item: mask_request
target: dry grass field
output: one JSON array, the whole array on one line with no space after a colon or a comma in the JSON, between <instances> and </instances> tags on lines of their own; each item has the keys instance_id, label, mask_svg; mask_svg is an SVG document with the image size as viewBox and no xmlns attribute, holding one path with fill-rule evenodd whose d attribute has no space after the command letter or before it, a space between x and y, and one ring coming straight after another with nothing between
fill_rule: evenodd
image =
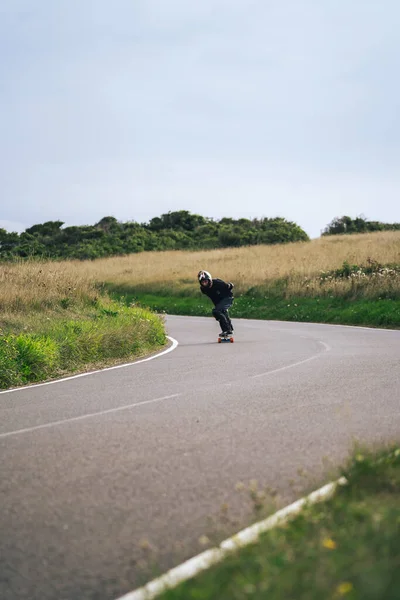
<instances>
[{"instance_id":1,"label":"dry grass field","mask_svg":"<svg viewBox=\"0 0 400 600\"><path fill-rule=\"evenodd\" d=\"M197 290L197 272L201 269L207 269L212 275L234 282L238 293L256 287L270 287L280 280L285 280L285 295L296 294L313 295L327 292L342 295L357 282L363 289L363 296L376 296L377 290L400 291L400 274L398 269L366 276L361 273L355 274L350 278L326 278L321 286L321 275L341 267L346 260L350 265L393 264L400 265L400 232L378 232L369 234L323 237L312 241L271 246L256 246L191 252L181 251L150 252L90 261L36 262L6 263L0 264L0 310L10 312L51 309L68 300L72 304L96 298L98 291L96 284L105 282L121 286L146 289L156 291L161 288L174 292L193 289Z\"/></svg>"}]
</instances>

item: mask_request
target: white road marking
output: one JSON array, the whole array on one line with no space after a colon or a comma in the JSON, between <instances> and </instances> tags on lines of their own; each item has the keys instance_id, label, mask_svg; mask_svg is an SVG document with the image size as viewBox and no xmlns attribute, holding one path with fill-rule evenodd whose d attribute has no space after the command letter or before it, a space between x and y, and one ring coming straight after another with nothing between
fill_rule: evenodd
<instances>
[{"instance_id":1,"label":"white road marking","mask_svg":"<svg viewBox=\"0 0 400 600\"><path fill-rule=\"evenodd\" d=\"M170 347L163 351L152 356L129 363L108 367L67 377L46 382L19 387L6 390L0 392L2 394L17 392L28 389L60 383L66 381L100 373L111 370L119 369L132 366L158 358L174 350L178 345L178 341L168 335L167 338L173 343Z\"/></svg>"},{"instance_id":2,"label":"white road marking","mask_svg":"<svg viewBox=\"0 0 400 600\"><path fill-rule=\"evenodd\" d=\"M345 328L350 328L358 330L376 331L393 332L400 334L400 330L391 328L384 328L372 327L356 325L351 325L328 323L317 322L299 321L301 322L293 321L279 321L270 320L266 322L271 324L276 323L288 325L298 325L303 326L312 325L324 327ZM290 329L286 328L282 331L287 331Z\"/></svg>"},{"instance_id":3,"label":"white road marking","mask_svg":"<svg viewBox=\"0 0 400 600\"><path fill-rule=\"evenodd\" d=\"M305 327L308 325L314 325L323 327L346 328L350 328L358 330L389 332L394 332L400 335L400 330L393 328L383 328L355 325L351 325L328 323L301 321L300 322L294 321L286 321L263 319L256 320L234 317L233 320L240 322L246 322L246 327L249 327L251 321L251 328L259 328L260 324L263 323L269 325L279 324L289 326L280 330L283 331L288 332L291 325L298 325ZM168 317L172 317L175 319L186 319L194 322L196 321L203 320L214 321L214 317L200 316L197 317L193 316L192 317L181 315L170 315L167 313L163 313L163 316ZM275 326L272 331L279 331Z\"/></svg>"},{"instance_id":4,"label":"white road marking","mask_svg":"<svg viewBox=\"0 0 400 600\"><path fill-rule=\"evenodd\" d=\"M323 354L319 353L317 354L312 356L308 358L301 361L284 366L280 368L268 371L265 372L260 374L254 375L252 377L253 379L269 375L289 369L305 363L315 359L321 356ZM325 351L329 351L331 348L325 343L321 341L317 342L321 344L325 347Z\"/></svg>"},{"instance_id":5,"label":"white road marking","mask_svg":"<svg viewBox=\"0 0 400 600\"><path fill-rule=\"evenodd\" d=\"M62 420L55 421L31 427L25 428L3 433L0 434L0 438L4 438L22 434L65 424L107 414L134 408L148 404L162 401L180 396L181 394L175 394L131 404L92 413L88 413L83 415Z\"/></svg>"},{"instance_id":6,"label":"white road marking","mask_svg":"<svg viewBox=\"0 0 400 600\"><path fill-rule=\"evenodd\" d=\"M339 480L327 484L319 489L287 506L266 519L251 526L241 531L232 537L224 541L217 547L208 550L172 569L160 577L150 582L143 587L124 595L116 600L152 600L165 591L175 587L179 584L192 578L212 566L222 561L225 557L241 548L257 541L261 533L271 529L276 526L286 523L290 518L300 513L305 504L314 504L327 500L332 497L339 485L346 485L347 481L343 476Z\"/></svg>"},{"instance_id":7,"label":"white road marking","mask_svg":"<svg viewBox=\"0 0 400 600\"><path fill-rule=\"evenodd\" d=\"M326 351L330 351L331 349L331 347L326 343L320 340L317 342L319 343L324 346L324 347Z\"/></svg>"}]
</instances>

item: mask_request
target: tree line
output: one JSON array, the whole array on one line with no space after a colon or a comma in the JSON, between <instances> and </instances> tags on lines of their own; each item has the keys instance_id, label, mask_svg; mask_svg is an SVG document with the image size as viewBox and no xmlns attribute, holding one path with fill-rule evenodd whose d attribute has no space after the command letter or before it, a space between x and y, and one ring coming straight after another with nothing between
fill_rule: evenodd
<instances>
[{"instance_id":1,"label":"tree line","mask_svg":"<svg viewBox=\"0 0 400 600\"><path fill-rule=\"evenodd\" d=\"M106 216L93 225L63 227L63 221L50 221L30 227L20 234L0 229L0 260L4 261L24 258L65 259L90 259L148 251L209 249L246 246L261 244L278 244L309 240L307 233L298 225L281 217L254 219L235 219L227 217L216 220L182 210L163 214L159 217L152 218L148 223L121 222L112 216ZM322 233L323 236L341 234L362 233L371 231L400 230L400 223L388 224L367 220L361 217L354 218L343 216L332 220Z\"/></svg>"},{"instance_id":2,"label":"tree line","mask_svg":"<svg viewBox=\"0 0 400 600\"><path fill-rule=\"evenodd\" d=\"M322 233L322 236L342 234L363 233L379 231L400 230L400 223L395 223L389 224L376 221L369 221L362 217L357 217L353 220L350 216L335 217L326 227Z\"/></svg>"},{"instance_id":3,"label":"tree line","mask_svg":"<svg viewBox=\"0 0 400 600\"><path fill-rule=\"evenodd\" d=\"M309 240L308 235L300 226L283 218L241 219L224 218L216 220L182 210L167 213L141 224L134 221L122 222L111 216L106 216L93 225L63 227L63 221L50 221L27 228L22 234L10 233L0 228L0 260L9 260L32 257L54 259L90 259L148 251L179 249L195 250L242 246L260 244L275 244Z\"/></svg>"}]
</instances>

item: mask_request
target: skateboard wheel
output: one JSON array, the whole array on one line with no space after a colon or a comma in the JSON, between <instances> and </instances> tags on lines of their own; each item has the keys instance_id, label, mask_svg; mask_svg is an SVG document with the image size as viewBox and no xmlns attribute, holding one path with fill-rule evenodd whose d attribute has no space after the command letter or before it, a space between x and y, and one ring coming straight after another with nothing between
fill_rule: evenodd
<instances>
[{"instance_id":1,"label":"skateboard wheel","mask_svg":"<svg viewBox=\"0 0 400 600\"><path fill-rule=\"evenodd\" d=\"M234 342L234 338L232 336L230 339L231 344L232 343Z\"/></svg>"},{"instance_id":2,"label":"skateboard wheel","mask_svg":"<svg viewBox=\"0 0 400 600\"><path fill-rule=\"evenodd\" d=\"M218 343L221 343L222 342L221 338L218 338Z\"/></svg>"}]
</instances>

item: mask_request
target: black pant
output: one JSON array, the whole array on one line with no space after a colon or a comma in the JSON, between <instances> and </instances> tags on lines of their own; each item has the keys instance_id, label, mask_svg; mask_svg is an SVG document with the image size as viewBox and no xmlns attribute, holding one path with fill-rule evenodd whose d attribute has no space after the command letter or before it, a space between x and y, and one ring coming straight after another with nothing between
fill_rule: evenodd
<instances>
[{"instance_id":1,"label":"black pant","mask_svg":"<svg viewBox=\"0 0 400 600\"><path fill-rule=\"evenodd\" d=\"M218 302L213 309L212 313L215 318L220 324L222 332L231 331L233 330L233 326L229 317L228 310L233 304L233 297L226 297Z\"/></svg>"}]
</instances>

